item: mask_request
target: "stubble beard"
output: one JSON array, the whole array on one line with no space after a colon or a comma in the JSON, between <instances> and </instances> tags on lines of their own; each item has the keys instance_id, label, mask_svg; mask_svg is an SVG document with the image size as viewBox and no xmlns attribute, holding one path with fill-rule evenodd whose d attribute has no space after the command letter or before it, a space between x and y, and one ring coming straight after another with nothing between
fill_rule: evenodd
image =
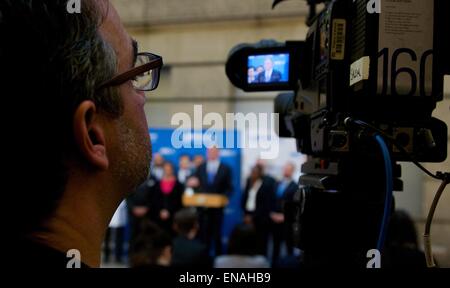
<instances>
[{"instance_id":1,"label":"stubble beard","mask_svg":"<svg viewBox=\"0 0 450 288\"><path fill-rule=\"evenodd\" d=\"M125 196L129 195L137 189L137 187L145 181L149 175L152 151L150 138L147 131L139 133L137 129L133 129L122 120L118 120L119 143L120 155L113 170L115 176L120 183L124 183L125 187Z\"/></svg>"}]
</instances>

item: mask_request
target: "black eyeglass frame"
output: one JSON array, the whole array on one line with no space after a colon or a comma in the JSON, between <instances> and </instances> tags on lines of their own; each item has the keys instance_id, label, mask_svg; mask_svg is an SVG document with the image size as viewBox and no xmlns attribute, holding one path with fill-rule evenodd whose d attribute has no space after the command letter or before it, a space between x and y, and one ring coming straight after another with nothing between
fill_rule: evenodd
<instances>
[{"instance_id":1,"label":"black eyeglass frame","mask_svg":"<svg viewBox=\"0 0 450 288\"><path fill-rule=\"evenodd\" d=\"M151 60L147 63L131 69L118 75L107 81L101 84L97 89L98 90L108 87L118 86L143 74L144 73L157 68L157 76L156 83L153 84L151 88L147 89L141 89L137 87L134 88L140 91L153 91L158 87L160 78L160 71L163 65L163 60L161 56L151 53L146 52L142 52L137 54L137 56L148 56Z\"/></svg>"}]
</instances>

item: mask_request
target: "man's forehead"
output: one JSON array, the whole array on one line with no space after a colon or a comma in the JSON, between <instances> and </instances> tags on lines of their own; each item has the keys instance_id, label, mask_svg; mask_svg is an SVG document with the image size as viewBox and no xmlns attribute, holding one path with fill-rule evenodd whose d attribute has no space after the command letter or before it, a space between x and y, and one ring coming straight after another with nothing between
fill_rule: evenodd
<instances>
[{"instance_id":1,"label":"man's forehead","mask_svg":"<svg viewBox=\"0 0 450 288\"><path fill-rule=\"evenodd\" d=\"M107 1L100 1L100 9L102 9L102 14L105 15L103 22L100 26L99 30L103 38L112 46L119 58L124 57L129 54L131 39L124 27L118 14L116 9Z\"/></svg>"}]
</instances>

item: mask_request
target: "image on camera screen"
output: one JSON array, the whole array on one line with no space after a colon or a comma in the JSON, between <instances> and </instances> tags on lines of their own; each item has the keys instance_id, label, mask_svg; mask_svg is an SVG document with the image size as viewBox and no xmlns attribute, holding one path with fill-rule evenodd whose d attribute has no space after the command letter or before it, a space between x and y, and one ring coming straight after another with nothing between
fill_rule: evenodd
<instances>
[{"instance_id":1,"label":"image on camera screen","mask_svg":"<svg viewBox=\"0 0 450 288\"><path fill-rule=\"evenodd\" d=\"M247 84L254 84L277 83L287 83L289 80L289 53L284 53L282 54L254 55L248 56L247 74L248 78L247 80Z\"/></svg>"}]
</instances>

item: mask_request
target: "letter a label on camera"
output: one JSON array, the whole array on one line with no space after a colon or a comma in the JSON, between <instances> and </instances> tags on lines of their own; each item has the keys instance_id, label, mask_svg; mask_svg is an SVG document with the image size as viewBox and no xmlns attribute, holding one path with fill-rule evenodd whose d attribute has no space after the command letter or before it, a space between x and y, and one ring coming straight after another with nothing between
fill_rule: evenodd
<instances>
[{"instance_id":1,"label":"letter a label on camera","mask_svg":"<svg viewBox=\"0 0 450 288\"><path fill-rule=\"evenodd\" d=\"M356 61L351 65L350 70L350 86L352 86L364 80L368 80L369 79L370 67L370 56L366 56Z\"/></svg>"}]
</instances>

